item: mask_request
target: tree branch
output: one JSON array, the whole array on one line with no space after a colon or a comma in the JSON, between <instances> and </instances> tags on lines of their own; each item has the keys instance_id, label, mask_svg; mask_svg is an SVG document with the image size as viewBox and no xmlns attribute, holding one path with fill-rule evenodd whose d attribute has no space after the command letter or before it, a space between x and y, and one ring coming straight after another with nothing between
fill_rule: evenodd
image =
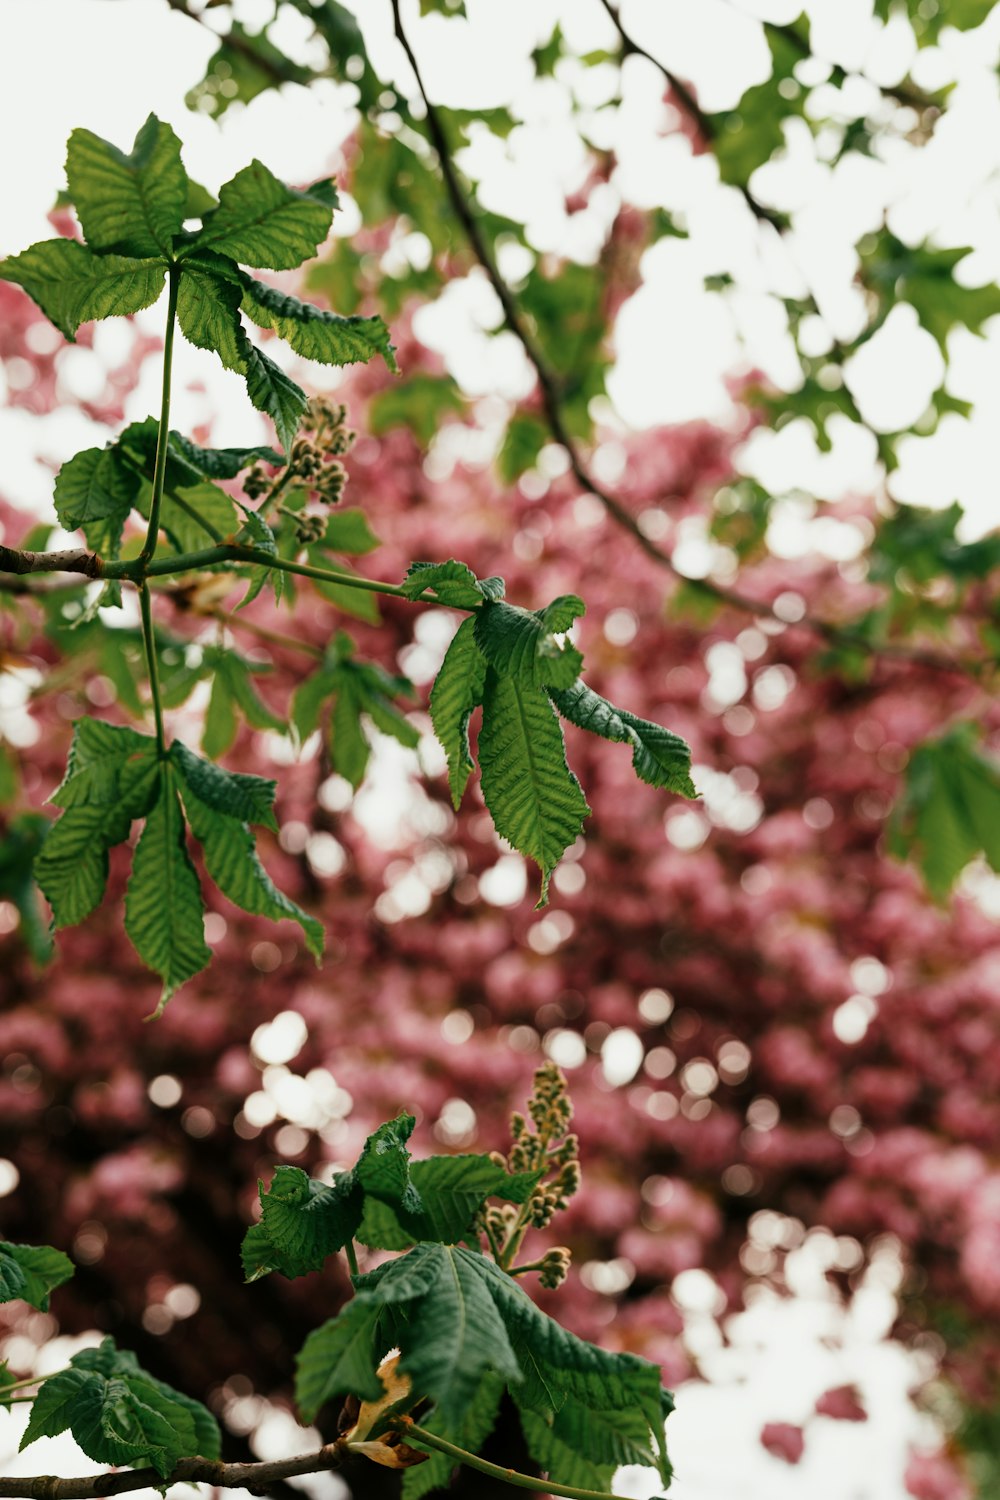
<instances>
[{"instance_id":1,"label":"tree branch","mask_svg":"<svg viewBox=\"0 0 1000 1500\"><path fill-rule=\"evenodd\" d=\"M345 1451L342 1441L338 1440L313 1453L283 1460L236 1463L227 1463L196 1457L181 1460L165 1478L154 1468L108 1472L91 1476L68 1478L45 1476L0 1479L0 1500L93 1500L141 1489L163 1490L170 1485L183 1482L205 1483L222 1488L248 1488L262 1494L269 1484L294 1476L338 1469L344 1461Z\"/></svg>"},{"instance_id":2,"label":"tree branch","mask_svg":"<svg viewBox=\"0 0 1000 1500\"><path fill-rule=\"evenodd\" d=\"M105 576L103 562L99 555L82 548L48 552L22 551L0 545L0 572L17 575L36 573L69 572L96 579Z\"/></svg>"},{"instance_id":3,"label":"tree branch","mask_svg":"<svg viewBox=\"0 0 1000 1500\"><path fill-rule=\"evenodd\" d=\"M570 470L580 487L599 501L617 525L629 533L652 562L717 603L759 618L807 629L830 644L846 646L873 657L887 657L959 675L975 677L992 668L990 661L968 661L902 646L880 645L836 623L805 615L797 622L782 621L770 605L705 579L689 579L677 569L672 557L647 536L626 506L593 478L563 418L558 382L524 318L491 253L455 165L438 111L427 92L420 69L402 22L399 0L391 0L395 34L411 66L425 110L428 134L437 153L449 200L475 254L501 304L506 326L517 337L537 375L545 419L552 436L568 455ZM613 0L600 0L616 25L627 49L650 57L622 31ZM699 122L706 119L688 89L693 109L698 111ZM656 63L674 87L673 75Z\"/></svg>"},{"instance_id":4,"label":"tree branch","mask_svg":"<svg viewBox=\"0 0 1000 1500\"><path fill-rule=\"evenodd\" d=\"M287 69L282 67L275 58L255 48L252 40L235 31L220 34L206 22L202 14L193 10L186 0L167 0L168 7L202 26L214 36L221 46L225 45L244 57L261 72L268 76L274 84L279 85L288 82L302 82L299 76L290 63Z\"/></svg>"}]
</instances>

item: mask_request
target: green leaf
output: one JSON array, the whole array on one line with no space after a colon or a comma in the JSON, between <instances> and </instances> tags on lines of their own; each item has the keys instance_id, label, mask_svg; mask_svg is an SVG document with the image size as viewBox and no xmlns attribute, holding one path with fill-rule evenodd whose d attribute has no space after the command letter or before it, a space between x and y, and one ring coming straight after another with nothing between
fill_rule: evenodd
<instances>
[{"instance_id":1,"label":"green leaf","mask_svg":"<svg viewBox=\"0 0 1000 1500\"><path fill-rule=\"evenodd\" d=\"M342 316L323 310L243 274L241 278L243 309L257 326L275 331L302 356L321 363L340 366L356 362L366 362L377 354L381 355L390 371L396 372L397 368L388 330L381 317Z\"/></svg>"},{"instance_id":2,"label":"green leaf","mask_svg":"<svg viewBox=\"0 0 1000 1500\"><path fill-rule=\"evenodd\" d=\"M52 910L54 927L59 928L80 923L100 903L108 877L108 848L128 838L131 820L123 817L117 810L83 805L66 811L48 834L34 865L34 875Z\"/></svg>"},{"instance_id":3,"label":"green leaf","mask_svg":"<svg viewBox=\"0 0 1000 1500\"><path fill-rule=\"evenodd\" d=\"M420 1245L406 1256L355 1282L360 1292L377 1277L377 1296L386 1299L397 1276L406 1273L408 1262L423 1251L437 1272L414 1309L407 1311L400 1367L411 1376L415 1389L432 1397L444 1422L459 1423L485 1377L492 1372L517 1382L522 1373L503 1318L477 1264L487 1259L480 1254L445 1245Z\"/></svg>"},{"instance_id":4,"label":"green leaf","mask_svg":"<svg viewBox=\"0 0 1000 1500\"><path fill-rule=\"evenodd\" d=\"M109 317L129 315L153 304L162 291L166 267L162 261L127 257L114 254L97 255L79 243L65 238L36 243L24 252L0 262L0 279L20 285L71 343L80 324Z\"/></svg>"},{"instance_id":5,"label":"green leaf","mask_svg":"<svg viewBox=\"0 0 1000 1500\"><path fill-rule=\"evenodd\" d=\"M218 205L218 200L209 190L199 183L189 178L187 185L184 213L185 220L194 219L202 219L207 213Z\"/></svg>"},{"instance_id":6,"label":"green leaf","mask_svg":"<svg viewBox=\"0 0 1000 1500\"><path fill-rule=\"evenodd\" d=\"M916 857L933 897L944 900L963 868L982 853L991 869L1000 874L1000 767L975 749L976 726L962 723L942 738L925 743L915 750L908 764L905 790L893 816L890 847L900 857Z\"/></svg>"},{"instance_id":7,"label":"green leaf","mask_svg":"<svg viewBox=\"0 0 1000 1500\"><path fill-rule=\"evenodd\" d=\"M502 601L504 590L504 580L498 577L491 577L484 580L479 580L467 565L453 558L441 563L415 562L410 565L402 585L407 598L414 599L423 598L428 590L432 590L432 597L444 605L461 608L474 609L486 602Z\"/></svg>"},{"instance_id":8,"label":"green leaf","mask_svg":"<svg viewBox=\"0 0 1000 1500\"><path fill-rule=\"evenodd\" d=\"M378 547L380 543L379 538L372 532L366 513L357 507L348 507L332 512L328 518L326 533L319 546L333 553L353 555L364 555Z\"/></svg>"},{"instance_id":9,"label":"green leaf","mask_svg":"<svg viewBox=\"0 0 1000 1500\"><path fill-rule=\"evenodd\" d=\"M549 695L562 716L575 725L608 740L631 745L635 772L640 779L654 786L665 788L692 799L698 795L690 776L691 749L682 738L660 726L617 708L579 680L570 688L562 690L550 689Z\"/></svg>"},{"instance_id":10,"label":"green leaf","mask_svg":"<svg viewBox=\"0 0 1000 1500\"><path fill-rule=\"evenodd\" d=\"M543 873L539 906L546 902L549 877L567 847L576 841L589 808L576 779L567 766L561 727L546 696L516 676L503 676L491 669L487 672L483 698L483 721L479 742L482 792L498 833L521 853L534 859Z\"/></svg>"},{"instance_id":11,"label":"green leaf","mask_svg":"<svg viewBox=\"0 0 1000 1500\"><path fill-rule=\"evenodd\" d=\"M154 790L152 782L156 761L156 746L153 738L126 727L112 725L100 720L83 719L76 722L65 777L50 799L53 804L65 809L84 805L112 807L127 811L130 817L143 816Z\"/></svg>"},{"instance_id":12,"label":"green leaf","mask_svg":"<svg viewBox=\"0 0 1000 1500\"><path fill-rule=\"evenodd\" d=\"M282 466L285 462L284 457L266 444L247 448L207 449L196 444L182 434L170 431L170 446L204 477L216 480L226 480L234 478L244 469L258 461L262 461L275 466Z\"/></svg>"},{"instance_id":13,"label":"green leaf","mask_svg":"<svg viewBox=\"0 0 1000 1500\"><path fill-rule=\"evenodd\" d=\"M216 353L225 368L243 374L246 368L244 337L238 311L240 304L240 290L235 282L198 263L185 262L178 287L177 312L178 323L183 334L196 347Z\"/></svg>"},{"instance_id":14,"label":"green leaf","mask_svg":"<svg viewBox=\"0 0 1000 1500\"><path fill-rule=\"evenodd\" d=\"M624 1465L651 1465L650 1426L638 1409L597 1410L569 1397L558 1410L542 1416L528 1406L520 1410L520 1419L528 1450L538 1466L549 1475L559 1474L559 1483L587 1489L608 1491L617 1468Z\"/></svg>"},{"instance_id":15,"label":"green leaf","mask_svg":"<svg viewBox=\"0 0 1000 1500\"><path fill-rule=\"evenodd\" d=\"M57 476L54 489L54 505L61 525L68 530L83 529L90 549L111 558L118 558L125 523L135 502L139 486L138 478L126 465L115 447L104 449L94 448L81 451L63 465Z\"/></svg>"},{"instance_id":16,"label":"green leaf","mask_svg":"<svg viewBox=\"0 0 1000 1500\"><path fill-rule=\"evenodd\" d=\"M292 189L282 183L257 159L219 189L219 206L205 217L203 227L191 242L189 249L210 249L248 265L276 270L292 270L314 254L329 232L337 196L330 183L323 182L304 192Z\"/></svg>"},{"instance_id":17,"label":"green leaf","mask_svg":"<svg viewBox=\"0 0 1000 1500\"><path fill-rule=\"evenodd\" d=\"M189 108L217 120L234 103L246 103L285 80L308 85L314 78L312 70L295 63L270 41L266 27L258 32L249 31L238 21L233 21L228 32L222 37L219 48L208 61L205 76L186 96L185 102ZM188 217L202 217L217 204L213 197L209 204L189 211Z\"/></svg>"},{"instance_id":18,"label":"green leaf","mask_svg":"<svg viewBox=\"0 0 1000 1500\"><path fill-rule=\"evenodd\" d=\"M191 830L201 846L207 871L219 890L244 911L276 920L287 918L297 921L302 929L308 947L318 963L322 957L325 933L322 923L306 914L296 903L277 889L264 869L256 852L255 839L246 822L217 810L201 799L186 777L184 768L195 758L186 751L186 758L176 757L183 784L182 793ZM206 778L200 773L196 782L204 787Z\"/></svg>"},{"instance_id":19,"label":"green leaf","mask_svg":"<svg viewBox=\"0 0 1000 1500\"><path fill-rule=\"evenodd\" d=\"M48 922L42 913L33 871L33 867L50 827L49 821L41 813L27 812L11 817L0 839L0 898L10 902L17 910L20 921L20 935L29 953L36 963L46 963L52 954L52 943L48 930ZM0 785L0 804L14 802L14 793L5 796ZM4 757L0 757L0 770L2 770Z\"/></svg>"},{"instance_id":20,"label":"green leaf","mask_svg":"<svg viewBox=\"0 0 1000 1500\"><path fill-rule=\"evenodd\" d=\"M338 1315L310 1333L296 1359L295 1400L304 1421L311 1423L322 1406L338 1395L354 1395L364 1400L378 1400L385 1393L376 1371L380 1351L375 1339L380 1315L379 1305L355 1298Z\"/></svg>"},{"instance_id":21,"label":"green leaf","mask_svg":"<svg viewBox=\"0 0 1000 1500\"><path fill-rule=\"evenodd\" d=\"M268 1191L259 1183L262 1217L259 1224L251 1227L244 1242L243 1258L247 1279L253 1281L275 1270L291 1279L321 1269L327 1257L339 1250L352 1238L361 1218L362 1196L351 1174L344 1174L330 1187L310 1178L300 1168L278 1165Z\"/></svg>"},{"instance_id":22,"label":"green leaf","mask_svg":"<svg viewBox=\"0 0 1000 1500\"><path fill-rule=\"evenodd\" d=\"M279 441L283 449L289 451L308 399L302 389L265 354L254 346L241 330L240 346L242 353L248 395L254 406L271 417L275 424Z\"/></svg>"},{"instance_id":23,"label":"green leaf","mask_svg":"<svg viewBox=\"0 0 1000 1500\"><path fill-rule=\"evenodd\" d=\"M470 618L462 622L449 647L430 694L430 713L435 732L447 755L450 792L454 807L458 810L473 764L469 742L469 724L474 709L482 703L487 664L474 638L474 620Z\"/></svg>"},{"instance_id":24,"label":"green leaf","mask_svg":"<svg viewBox=\"0 0 1000 1500\"><path fill-rule=\"evenodd\" d=\"M133 1354L118 1350L110 1337L97 1349L85 1349L71 1358L70 1367L44 1381L33 1403L29 1422L20 1444L21 1451L40 1437L57 1436L68 1429L86 1455L99 1464L142 1466L150 1463L165 1479L181 1457L199 1455L217 1459L221 1441L217 1425L206 1408L141 1370Z\"/></svg>"},{"instance_id":25,"label":"green leaf","mask_svg":"<svg viewBox=\"0 0 1000 1500\"><path fill-rule=\"evenodd\" d=\"M274 780L253 775L228 771L198 756L178 740L170 746L170 757L187 787L210 809L243 822L261 824L276 831L278 826L273 811L276 784Z\"/></svg>"},{"instance_id":26,"label":"green leaf","mask_svg":"<svg viewBox=\"0 0 1000 1500\"><path fill-rule=\"evenodd\" d=\"M412 686L406 678L389 675L376 663L353 660L354 643L342 631L336 637L325 665L297 689L292 701L291 718L301 740L317 729L325 700L332 699L330 719L332 757L335 769L357 789L365 775L371 751L361 716L367 714L379 730L393 737L410 749L419 745L419 732L392 706L392 696L412 693Z\"/></svg>"},{"instance_id":27,"label":"green leaf","mask_svg":"<svg viewBox=\"0 0 1000 1500\"><path fill-rule=\"evenodd\" d=\"M47 1312L49 1307L49 1293L73 1276L75 1268L67 1256L54 1248L46 1246L33 1246L0 1242L0 1303L20 1298L42 1312Z\"/></svg>"},{"instance_id":28,"label":"green leaf","mask_svg":"<svg viewBox=\"0 0 1000 1500\"><path fill-rule=\"evenodd\" d=\"M578 677L583 661L581 653L569 642L559 639L571 626L575 618L585 612L585 603L575 595L559 596L541 611L532 612L502 602L490 603L481 608L475 620L475 637L480 650L497 673L516 677L525 685L569 688Z\"/></svg>"},{"instance_id":29,"label":"green leaf","mask_svg":"<svg viewBox=\"0 0 1000 1500\"><path fill-rule=\"evenodd\" d=\"M495 1426L504 1384L502 1377L487 1374L482 1379L456 1426L448 1426L436 1410L421 1422L426 1429L477 1455ZM403 1500L422 1500L423 1496L435 1490L448 1488L457 1461L447 1454L435 1451L429 1454L427 1462L404 1470L402 1492Z\"/></svg>"},{"instance_id":30,"label":"green leaf","mask_svg":"<svg viewBox=\"0 0 1000 1500\"><path fill-rule=\"evenodd\" d=\"M125 929L142 961L164 980L158 1013L181 984L205 967L212 957L204 938L204 908L198 878L187 852L184 821L176 785L176 772L171 761L159 762L159 795L149 812L135 852L126 894Z\"/></svg>"},{"instance_id":31,"label":"green leaf","mask_svg":"<svg viewBox=\"0 0 1000 1500\"><path fill-rule=\"evenodd\" d=\"M550 440L549 430L537 416L524 412L515 412L508 424L496 461L499 476L503 484L512 485L527 471L534 468L541 450Z\"/></svg>"},{"instance_id":32,"label":"green leaf","mask_svg":"<svg viewBox=\"0 0 1000 1500\"><path fill-rule=\"evenodd\" d=\"M408 427L425 450L429 447L438 430L449 416L463 413L465 405L457 384L450 376L434 376L418 373L410 376L404 381L375 394L368 406L368 426L376 437L401 426Z\"/></svg>"},{"instance_id":33,"label":"green leaf","mask_svg":"<svg viewBox=\"0 0 1000 1500\"><path fill-rule=\"evenodd\" d=\"M470 1237L473 1220L488 1198L495 1196L523 1203L541 1177L539 1172L511 1174L484 1155L433 1156L409 1164L409 1178L421 1201L420 1209L408 1209L400 1204L394 1210L382 1203L365 1205L365 1218L357 1236L364 1244L398 1250L419 1241L451 1243Z\"/></svg>"},{"instance_id":34,"label":"green leaf","mask_svg":"<svg viewBox=\"0 0 1000 1500\"><path fill-rule=\"evenodd\" d=\"M100 250L115 249L136 257L172 256L173 236L182 230L189 185L180 158L180 142L170 127L151 114L136 136L132 152L127 155L109 142L85 129L76 129L70 134L66 169L69 189L89 247Z\"/></svg>"},{"instance_id":35,"label":"green leaf","mask_svg":"<svg viewBox=\"0 0 1000 1500\"><path fill-rule=\"evenodd\" d=\"M249 661L231 650L213 649L205 652L207 664L213 671L212 689L205 717L202 746L210 760L216 760L230 748L235 737L237 724L236 711L237 707L252 727L284 732L287 727L284 720L275 715L258 696L253 685L253 676L266 670L263 666Z\"/></svg>"},{"instance_id":36,"label":"green leaf","mask_svg":"<svg viewBox=\"0 0 1000 1500\"><path fill-rule=\"evenodd\" d=\"M746 90L735 109L710 117L713 134L712 146L723 182L745 188L753 172L784 147L784 121L804 116L808 90L799 87L797 94L791 90L796 82L794 68L809 51L808 29L804 37L805 54L794 39L776 28L768 26L766 33L772 61L771 73L765 81Z\"/></svg>"}]
</instances>

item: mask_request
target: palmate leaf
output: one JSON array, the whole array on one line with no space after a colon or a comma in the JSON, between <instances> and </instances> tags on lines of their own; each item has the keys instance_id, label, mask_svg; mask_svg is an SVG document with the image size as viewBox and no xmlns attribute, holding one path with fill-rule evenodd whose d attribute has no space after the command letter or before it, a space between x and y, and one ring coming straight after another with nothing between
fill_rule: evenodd
<instances>
[{"instance_id":1,"label":"palmate leaf","mask_svg":"<svg viewBox=\"0 0 1000 1500\"><path fill-rule=\"evenodd\" d=\"M654 786L661 787L692 799L698 795L690 776L691 749L682 738L660 726L616 707L578 680L568 690L549 689L549 695L562 716L575 725L608 740L631 744L635 772L640 779Z\"/></svg>"},{"instance_id":2,"label":"palmate leaf","mask_svg":"<svg viewBox=\"0 0 1000 1500\"><path fill-rule=\"evenodd\" d=\"M241 339L241 322L239 316L240 290L234 281L199 263L192 261L185 263L178 287L177 310L178 323L184 336L196 347L216 353L225 368L240 373L245 373L246 362Z\"/></svg>"},{"instance_id":3,"label":"palmate leaf","mask_svg":"<svg viewBox=\"0 0 1000 1500\"><path fill-rule=\"evenodd\" d=\"M0 1303L20 1298L42 1312L47 1312L49 1307L49 1293L73 1276L75 1267L67 1256L52 1247L23 1245L0 1241Z\"/></svg>"},{"instance_id":4,"label":"palmate leaf","mask_svg":"<svg viewBox=\"0 0 1000 1500\"><path fill-rule=\"evenodd\" d=\"M303 192L285 186L257 159L219 189L219 206L205 217L203 226L190 243L190 251L209 249L248 265L275 270L291 270L316 254L319 244L328 236L337 199L334 185L325 179Z\"/></svg>"},{"instance_id":5,"label":"palmate leaf","mask_svg":"<svg viewBox=\"0 0 1000 1500\"><path fill-rule=\"evenodd\" d=\"M563 853L577 839L589 809L578 782L567 765L561 727L545 694L516 676L503 676L491 668L487 672L483 694L483 722L478 743L483 795L498 833L519 851L533 859L543 872L539 906L546 902L550 875Z\"/></svg>"},{"instance_id":6,"label":"palmate leaf","mask_svg":"<svg viewBox=\"0 0 1000 1500\"><path fill-rule=\"evenodd\" d=\"M100 250L115 249L136 257L172 256L173 236L182 230L189 185L180 158L180 142L171 128L151 114L136 136L132 152L127 155L109 142L85 129L75 129L68 140L67 170L68 189L89 247Z\"/></svg>"},{"instance_id":7,"label":"palmate leaf","mask_svg":"<svg viewBox=\"0 0 1000 1500\"><path fill-rule=\"evenodd\" d=\"M74 342L78 326L87 321L131 314L155 303L162 290L166 269L164 261L111 254L98 255L76 241L65 238L39 242L18 255L0 262L0 279L19 284L70 342Z\"/></svg>"},{"instance_id":8,"label":"palmate leaf","mask_svg":"<svg viewBox=\"0 0 1000 1500\"><path fill-rule=\"evenodd\" d=\"M70 1368L46 1379L33 1403L29 1422L20 1444L21 1451L39 1438L57 1436L68 1429L85 1454L97 1463L119 1465L152 1465L164 1479L182 1457L199 1455L217 1459L221 1448L218 1426L206 1408L143 1371L132 1354L118 1350L110 1337L97 1349L86 1349L70 1358Z\"/></svg>"},{"instance_id":9,"label":"palmate leaf","mask_svg":"<svg viewBox=\"0 0 1000 1500\"><path fill-rule=\"evenodd\" d=\"M303 357L322 363L340 366L356 362L366 362L377 354L381 355L390 371L397 372L393 346L389 340L389 331L381 317L342 316L316 307L242 273L241 278L243 310L258 327L274 330Z\"/></svg>"}]
</instances>

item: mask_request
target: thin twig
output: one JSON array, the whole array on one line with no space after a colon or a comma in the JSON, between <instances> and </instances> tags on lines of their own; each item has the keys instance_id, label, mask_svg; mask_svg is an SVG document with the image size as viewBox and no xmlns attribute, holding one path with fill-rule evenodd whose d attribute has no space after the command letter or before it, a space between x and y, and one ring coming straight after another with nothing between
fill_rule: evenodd
<instances>
[{"instance_id":1,"label":"thin twig","mask_svg":"<svg viewBox=\"0 0 1000 1500\"><path fill-rule=\"evenodd\" d=\"M612 1493L556 1483L549 1479L540 1479L490 1462L454 1444L403 1416L395 1419L395 1425L408 1444L417 1443L437 1450L470 1467L508 1484L540 1493L567 1497L571 1500L623 1500Z\"/></svg>"},{"instance_id":2,"label":"thin twig","mask_svg":"<svg viewBox=\"0 0 1000 1500\"><path fill-rule=\"evenodd\" d=\"M223 1488L249 1488L258 1493L264 1492L269 1484L294 1476L331 1470L341 1467L344 1459L344 1445L338 1440L313 1453L283 1460L236 1463L227 1463L197 1457L182 1459L166 1477L153 1468L109 1472L90 1476L71 1478L44 1476L0 1479L0 1500L92 1500L140 1489L156 1489L162 1491L168 1486L181 1482L204 1483Z\"/></svg>"},{"instance_id":3,"label":"thin twig","mask_svg":"<svg viewBox=\"0 0 1000 1500\"><path fill-rule=\"evenodd\" d=\"M787 627L791 623L808 630L830 644L847 646L872 657L884 656L963 676L975 676L993 666L989 661L968 661L901 646L883 646L838 625L806 614L797 622L782 621L771 606L706 579L692 580L678 571L671 555L659 547L644 531L626 506L593 478L563 418L558 378L548 364L494 260L454 164L438 111L428 94L414 51L403 27L399 0L392 0L395 34L411 66L425 110L428 134L437 153L445 186L455 215L461 223L473 251L500 302L506 326L517 337L537 375L545 419L553 437L568 455L570 471L582 489L595 497L620 527L629 533L652 562L717 603L758 618L774 620ZM600 0L620 30L614 0ZM639 52L639 47L623 34L623 43Z\"/></svg>"},{"instance_id":4,"label":"thin twig","mask_svg":"<svg viewBox=\"0 0 1000 1500\"><path fill-rule=\"evenodd\" d=\"M218 42L243 56L277 85L289 82L301 82L301 77L292 64L285 68L271 55L258 50L253 44L254 39L232 30L223 35L217 32L208 23L202 14L192 9L186 0L167 0L168 7L204 27Z\"/></svg>"}]
</instances>

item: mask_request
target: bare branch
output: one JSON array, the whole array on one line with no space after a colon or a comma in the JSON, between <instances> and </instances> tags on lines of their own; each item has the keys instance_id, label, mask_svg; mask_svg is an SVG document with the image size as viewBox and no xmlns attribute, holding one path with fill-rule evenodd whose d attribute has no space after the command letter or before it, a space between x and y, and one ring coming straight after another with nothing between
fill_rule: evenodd
<instances>
[{"instance_id":1,"label":"bare branch","mask_svg":"<svg viewBox=\"0 0 1000 1500\"><path fill-rule=\"evenodd\" d=\"M81 574L90 578L100 578L104 576L104 565L99 555L82 548L48 552L22 551L0 545L0 572L18 575L34 573L67 572Z\"/></svg>"},{"instance_id":2,"label":"bare branch","mask_svg":"<svg viewBox=\"0 0 1000 1500\"><path fill-rule=\"evenodd\" d=\"M108 1472L95 1475L71 1478L44 1476L0 1479L0 1500L93 1500L141 1489L162 1489L179 1482L204 1483L223 1488L248 1488L260 1494L268 1485L294 1476L336 1469L344 1462L345 1448L340 1439L312 1453L284 1460L235 1463L227 1463L197 1457L180 1460L171 1473L164 1478L155 1468Z\"/></svg>"}]
</instances>

